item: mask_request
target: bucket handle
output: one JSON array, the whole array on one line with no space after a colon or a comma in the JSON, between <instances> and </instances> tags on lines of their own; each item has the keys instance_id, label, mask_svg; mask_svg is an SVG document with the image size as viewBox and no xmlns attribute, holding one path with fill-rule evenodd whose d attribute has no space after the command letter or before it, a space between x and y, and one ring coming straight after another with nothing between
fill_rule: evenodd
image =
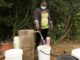
<instances>
[{"instance_id":1,"label":"bucket handle","mask_svg":"<svg viewBox=\"0 0 80 60\"><path fill-rule=\"evenodd\" d=\"M51 55L44 52L41 50L39 51L43 53L46 55Z\"/></svg>"}]
</instances>

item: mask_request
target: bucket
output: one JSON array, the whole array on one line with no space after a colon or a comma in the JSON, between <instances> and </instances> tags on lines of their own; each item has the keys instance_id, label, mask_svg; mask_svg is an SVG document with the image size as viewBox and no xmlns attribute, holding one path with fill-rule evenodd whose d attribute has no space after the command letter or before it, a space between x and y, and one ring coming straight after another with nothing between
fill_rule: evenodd
<instances>
[{"instance_id":1,"label":"bucket","mask_svg":"<svg viewBox=\"0 0 80 60\"><path fill-rule=\"evenodd\" d=\"M71 55L79 59L80 60L80 48L75 48L77 49L73 49L71 53Z\"/></svg>"},{"instance_id":2,"label":"bucket","mask_svg":"<svg viewBox=\"0 0 80 60\"><path fill-rule=\"evenodd\" d=\"M21 49L9 49L11 50L7 50L5 53L5 60L22 60L23 50Z\"/></svg>"},{"instance_id":3,"label":"bucket","mask_svg":"<svg viewBox=\"0 0 80 60\"><path fill-rule=\"evenodd\" d=\"M48 45L41 45L37 47L38 53L38 59L41 60L50 60L50 55L51 47Z\"/></svg>"},{"instance_id":4,"label":"bucket","mask_svg":"<svg viewBox=\"0 0 80 60\"><path fill-rule=\"evenodd\" d=\"M59 55L57 58L57 60L78 60L78 59L70 55Z\"/></svg>"},{"instance_id":5,"label":"bucket","mask_svg":"<svg viewBox=\"0 0 80 60\"><path fill-rule=\"evenodd\" d=\"M50 46L50 42L51 38L50 37L46 37L46 44Z\"/></svg>"},{"instance_id":6,"label":"bucket","mask_svg":"<svg viewBox=\"0 0 80 60\"><path fill-rule=\"evenodd\" d=\"M6 42L5 43L1 43L2 47L1 50L3 55L5 55L5 51L13 48L12 43Z\"/></svg>"},{"instance_id":7,"label":"bucket","mask_svg":"<svg viewBox=\"0 0 80 60\"><path fill-rule=\"evenodd\" d=\"M15 36L14 39L14 40L13 44L15 49L18 49L19 47L19 36Z\"/></svg>"}]
</instances>

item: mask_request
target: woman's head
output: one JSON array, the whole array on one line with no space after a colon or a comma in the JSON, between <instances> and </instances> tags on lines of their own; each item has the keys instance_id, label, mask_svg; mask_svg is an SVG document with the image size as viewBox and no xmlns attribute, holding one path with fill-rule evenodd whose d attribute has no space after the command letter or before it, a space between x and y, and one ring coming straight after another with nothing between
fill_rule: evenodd
<instances>
[{"instance_id":1,"label":"woman's head","mask_svg":"<svg viewBox=\"0 0 80 60\"><path fill-rule=\"evenodd\" d=\"M44 0L42 0L40 4L40 5L42 9L46 9L47 7L47 2Z\"/></svg>"}]
</instances>

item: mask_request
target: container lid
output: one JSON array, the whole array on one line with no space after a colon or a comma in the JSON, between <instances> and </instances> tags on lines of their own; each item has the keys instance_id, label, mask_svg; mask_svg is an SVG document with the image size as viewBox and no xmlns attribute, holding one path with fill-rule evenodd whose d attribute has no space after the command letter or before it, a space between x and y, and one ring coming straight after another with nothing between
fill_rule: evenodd
<instances>
[{"instance_id":1,"label":"container lid","mask_svg":"<svg viewBox=\"0 0 80 60\"><path fill-rule=\"evenodd\" d=\"M10 49L9 51L8 49L5 53L5 57L17 57L23 55L23 50L21 49Z\"/></svg>"},{"instance_id":2,"label":"container lid","mask_svg":"<svg viewBox=\"0 0 80 60\"><path fill-rule=\"evenodd\" d=\"M64 55L66 54L62 55L59 55L57 58L57 60L78 60L78 59L70 55Z\"/></svg>"}]
</instances>

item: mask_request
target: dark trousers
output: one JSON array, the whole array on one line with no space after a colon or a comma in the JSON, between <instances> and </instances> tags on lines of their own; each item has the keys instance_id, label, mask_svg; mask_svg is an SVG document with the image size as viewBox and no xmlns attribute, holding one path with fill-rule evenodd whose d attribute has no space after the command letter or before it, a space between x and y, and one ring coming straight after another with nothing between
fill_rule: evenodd
<instances>
[{"instance_id":1,"label":"dark trousers","mask_svg":"<svg viewBox=\"0 0 80 60\"><path fill-rule=\"evenodd\" d=\"M44 39L45 41L48 34L48 29L42 29L41 32L42 35ZM41 41L41 37L39 33L36 33L36 48L38 46Z\"/></svg>"}]
</instances>

